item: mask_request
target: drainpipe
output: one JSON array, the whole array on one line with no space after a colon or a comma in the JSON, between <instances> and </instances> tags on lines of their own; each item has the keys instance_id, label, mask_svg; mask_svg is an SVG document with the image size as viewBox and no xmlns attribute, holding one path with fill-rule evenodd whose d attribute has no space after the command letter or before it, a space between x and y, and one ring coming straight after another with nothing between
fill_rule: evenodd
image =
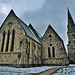
<instances>
[{"instance_id":1,"label":"drainpipe","mask_svg":"<svg viewBox=\"0 0 75 75\"><path fill-rule=\"evenodd\" d=\"M43 38L42 36L41 39L41 65L43 65L42 55L43 45L43 40L42 42Z\"/></svg>"}]
</instances>

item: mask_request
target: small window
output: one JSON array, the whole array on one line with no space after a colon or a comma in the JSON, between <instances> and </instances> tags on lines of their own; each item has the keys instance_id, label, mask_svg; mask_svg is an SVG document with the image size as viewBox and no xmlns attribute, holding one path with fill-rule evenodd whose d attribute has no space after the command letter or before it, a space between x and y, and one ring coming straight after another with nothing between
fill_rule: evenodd
<instances>
[{"instance_id":1,"label":"small window","mask_svg":"<svg viewBox=\"0 0 75 75\"><path fill-rule=\"evenodd\" d=\"M52 35L50 33L49 38L52 38Z\"/></svg>"},{"instance_id":2,"label":"small window","mask_svg":"<svg viewBox=\"0 0 75 75\"><path fill-rule=\"evenodd\" d=\"M52 46L52 44L49 45Z\"/></svg>"}]
</instances>

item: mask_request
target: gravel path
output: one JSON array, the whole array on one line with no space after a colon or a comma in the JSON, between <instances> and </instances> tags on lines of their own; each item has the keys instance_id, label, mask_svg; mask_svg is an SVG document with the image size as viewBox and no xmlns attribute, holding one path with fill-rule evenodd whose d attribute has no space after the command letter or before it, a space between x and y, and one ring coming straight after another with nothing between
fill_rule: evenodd
<instances>
[{"instance_id":1,"label":"gravel path","mask_svg":"<svg viewBox=\"0 0 75 75\"><path fill-rule=\"evenodd\" d=\"M46 71L39 74L34 74L37 75L50 75L57 71L57 70L61 68L53 68L51 69L50 69Z\"/></svg>"}]
</instances>

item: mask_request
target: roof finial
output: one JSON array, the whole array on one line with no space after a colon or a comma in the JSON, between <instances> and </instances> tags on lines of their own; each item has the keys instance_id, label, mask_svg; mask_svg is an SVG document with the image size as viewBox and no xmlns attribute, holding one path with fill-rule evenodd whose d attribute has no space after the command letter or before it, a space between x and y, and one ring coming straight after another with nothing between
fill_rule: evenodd
<instances>
[{"instance_id":1,"label":"roof finial","mask_svg":"<svg viewBox=\"0 0 75 75\"><path fill-rule=\"evenodd\" d=\"M69 7L67 7L67 10L69 10Z\"/></svg>"},{"instance_id":2,"label":"roof finial","mask_svg":"<svg viewBox=\"0 0 75 75\"><path fill-rule=\"evenodd\" d=\"M69 10L68 6L67 8L68 12L68 24L69 26L70 22L74 24L74 22Z\"/></svg>"}]
</instances>

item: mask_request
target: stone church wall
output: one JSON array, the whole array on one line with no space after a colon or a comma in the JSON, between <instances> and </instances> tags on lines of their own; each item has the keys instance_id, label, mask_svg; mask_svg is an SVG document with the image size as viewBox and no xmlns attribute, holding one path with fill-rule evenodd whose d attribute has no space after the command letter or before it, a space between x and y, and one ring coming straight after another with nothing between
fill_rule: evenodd
<instances>
[{"instance_id":1,"label":"stone church wall","mask_svg":"<svg viewBox=\"0 0 75 75\"><path fill-rule=\"evenodd\" d=\"M34 64L38 65L36 64L41 64L41 45L36 42L27 36L25 40L22 42L24 42L22 48L22 59L21 57L22 61L23 62L25 63L23 64L30 64L30 65ZM28 42L25 41L26 39L27 41ZM25 47L24 45L25 43Z\"/></svg>"},{"instance_id":2,"label":"stone church wall","mask_svg":"<svg viewBox=\"0 0 75 75\"><path fill-rule=\"evenodd\" d=\"M56 34L50 26L49 26L44 35L42 39L43 44L43 48L42 53L43 64L57 65L62 65L62 63L66 64L64 63L65 61L67 65L68 61L67 56L64 46L63 41L61 41L61 40ZM54 52L54 56L53 53L53 47L55 51ZM48 52L48 47L50 50L50 52ZM66 58L66 62L65 60ZM50 53L50 54L49 55L49 53ZM64 60L64 61L63 62L63 60Z\"/></svg>"}]
</instances>

